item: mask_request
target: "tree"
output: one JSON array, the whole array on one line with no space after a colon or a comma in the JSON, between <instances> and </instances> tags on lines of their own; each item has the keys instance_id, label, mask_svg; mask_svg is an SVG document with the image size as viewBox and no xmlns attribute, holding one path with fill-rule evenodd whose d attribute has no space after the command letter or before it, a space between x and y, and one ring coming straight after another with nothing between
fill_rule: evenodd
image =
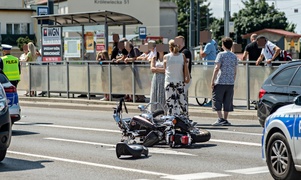
<instances>
[{"instance_id":1,"label":"tree","mask_svg":"<svg viewBox=\"0 0 301 180\"><path fill-rule=\"evenodd\" d=\"M17 46L19 47L20 51L23 51L23 48L24 44L28 44L30 42L35 42L32 40L28 38L30 37L26 36L25 38L23 37L19 37L17 40Z\"/></svg>"},{"instance_id":2,"label":"tree","mask_svg":"<svg viewBox=\"0 0 301 180\"><path fill-rule=\"evenodd\" d=\"M230 37L234 38L237 43L242 43L241 35L253 32L267 28L283 29L289 31L294 31L296 27L296 24L288 23L287 19L284 12L280 12L276 9L274 5L270 5L264 0L247 0L242 2L246 8L241 9L238 13L234 13L230 21L234 21L235 30L235 34L230 34ZM224 31L223 32L224 28L218 28L218 26L223 27L224 23L223 19L219 19L214 21L211 26L211 28L216 36L220 39L223 35Z\"/></svg>"},{"instance_id":3,"label":"tree","mask_svg":"<svg viewBox=\"0 0 301 180\"><path fill-rule=\"evenodd\" d=\"M240 34L244 34L252 32L266 28L270 28L283 29L290 31L294 31L296 25L288 23L284 12L280 12L276 10L274 5L270 6L269 5L265 0L250 0L248 1L242 1L242 2L245 6L245 8L241 10L237 13L234 13L233 17L234 17L235 28L238 32Z\"/></svg>"},{"instance_id":4,"label":"tree","mask_svg":"<svg viewBox=\"0 0 301 180\"><path fill-rule=\"evenodd\" d=\"M186 39L186 44L188 47L189 24L190 26L190 0L161 0L159 1L166 2L173 2L177 4L178 8L178 35L183 35ZM200 0L200 6L201 4L200 11L200 30L208 29L207 24L210 24L214 20L212 17L211 9L209 9L210 3L206 4L207 0ZM195 4L194 15L195 24L195 28L197 28L197 21L196 23L197 17L197 10L198 0L194 0ZM209 22L206 21L208 20ZM195 32L198 33L200 32Z\"/></svg>"}]
</instances>

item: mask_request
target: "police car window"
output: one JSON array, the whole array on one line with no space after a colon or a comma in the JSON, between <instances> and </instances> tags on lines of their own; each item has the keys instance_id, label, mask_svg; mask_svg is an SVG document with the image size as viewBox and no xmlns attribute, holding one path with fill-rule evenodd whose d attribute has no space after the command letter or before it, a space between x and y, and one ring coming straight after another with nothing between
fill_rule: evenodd
<instances>
[{"instance_id":1,"label":"police car window","mask_svg":"<svg viewBox=\"0 0 301 180\"><path fill-rule=\"evenodd\" d=\"M291 68L287 68L283 70L275 76L272 80L273 83L277 85L289 85L290 82L297 68L298 67L293 67Z\"/></svg>"},{"instance_id":2,"label":"police car window","mask_svg":"<svg viewBox=\"0 0 301 180\"><path fill-rule=\"evenodd\" d=\"M291 83L291 86L301 86L301 68L299 68L296 74L295 74L293 79Z\"/></svg>"},{"instance_id":3,"label":"police car window","mask_svg":"<svg viewBox=\"0 0 301 180\"><path fill-rule=\"evenodd\" d=\"M8 81L9 80L5 77L6 76L0 73L0 83L7 83Z\"/></svg>"}]
</instances>

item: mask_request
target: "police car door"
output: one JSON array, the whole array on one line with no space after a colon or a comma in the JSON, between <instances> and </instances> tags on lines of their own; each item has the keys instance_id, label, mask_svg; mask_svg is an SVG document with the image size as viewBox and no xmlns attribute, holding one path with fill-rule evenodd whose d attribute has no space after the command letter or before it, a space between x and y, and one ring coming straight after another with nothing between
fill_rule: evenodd
<instances>
[{"instance_id":1,"label":"police car door","mask_svg":"<svg viewBox=\"0 0 301 180\"><path fill-rule=\"evenodd\" d=\"M294 130L293 140L295 153L294 155L292 151L292 157L294 158L295 156L296 160L295 164L297 165L301 165L301 106L296 107L299 109L298 112L295 117Z\"/></svg>"},{"instance_id":2,"label":"police car door","mask_svg":"<svg viewBox=\"0 0 301 180\"><path fill-rule=\"evenodd\" d=\"M293 102L296 96L301 94L301 70L300 66L299 66L295 74L294 74L289 86L288 87L287 91L288 95L288 102Z\"/></svg>"}]
</instances>

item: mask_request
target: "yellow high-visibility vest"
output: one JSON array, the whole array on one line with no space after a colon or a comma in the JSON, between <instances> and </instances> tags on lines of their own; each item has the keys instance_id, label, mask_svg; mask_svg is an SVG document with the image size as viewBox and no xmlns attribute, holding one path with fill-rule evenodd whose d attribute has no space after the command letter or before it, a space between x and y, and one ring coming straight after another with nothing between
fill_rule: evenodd
<instances>
[{"instance_id":1,"label":"yellow high-visibility vest","mask_svg":"<svg viewBox=\"0 0 301 180\"><path fill-rule=\"evenodd\" d=\"M4 73L10 81L19 80L20 80L19 65L19 60L18 58L11 55L6 55L8 56L1 57L3 64L3 71Z\"/></svg>"}]
</instances>

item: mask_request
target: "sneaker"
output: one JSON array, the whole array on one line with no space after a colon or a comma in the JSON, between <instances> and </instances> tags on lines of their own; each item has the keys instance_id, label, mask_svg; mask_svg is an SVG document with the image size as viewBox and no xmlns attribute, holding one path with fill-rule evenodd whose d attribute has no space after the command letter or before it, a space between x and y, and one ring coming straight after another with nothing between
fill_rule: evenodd
<instances>
[{"instance_id":1,"label":"sneaker","mask_svg":"<svg viewBox=\"0 0 301 180\"><path fill-rule=\"evenodd\" d=\"M109 99L105 97L104 96L101 100L100 98L100 101L108 101Z\"/></svg>"},{"instance_id":2,"label":"sneaker","mask_svg":"<svg viewBox=\"0 0 301 180\"><path fill-rule=\"evenodd\" d=\"M210 100L209 102L203 105L203 107L212 107L212 101Z\"/></svg>"},{"instance_id":3,"label":"sneaker","mask_svg":"<svg viewBox=\"0 0 301 180\"><path fill-rule=\"evenodd\" d=\"M216 126L230 126L231 124L229 121L222 118L219 118L216 122L211 125Z\"/></svg>"}]
</instances>

